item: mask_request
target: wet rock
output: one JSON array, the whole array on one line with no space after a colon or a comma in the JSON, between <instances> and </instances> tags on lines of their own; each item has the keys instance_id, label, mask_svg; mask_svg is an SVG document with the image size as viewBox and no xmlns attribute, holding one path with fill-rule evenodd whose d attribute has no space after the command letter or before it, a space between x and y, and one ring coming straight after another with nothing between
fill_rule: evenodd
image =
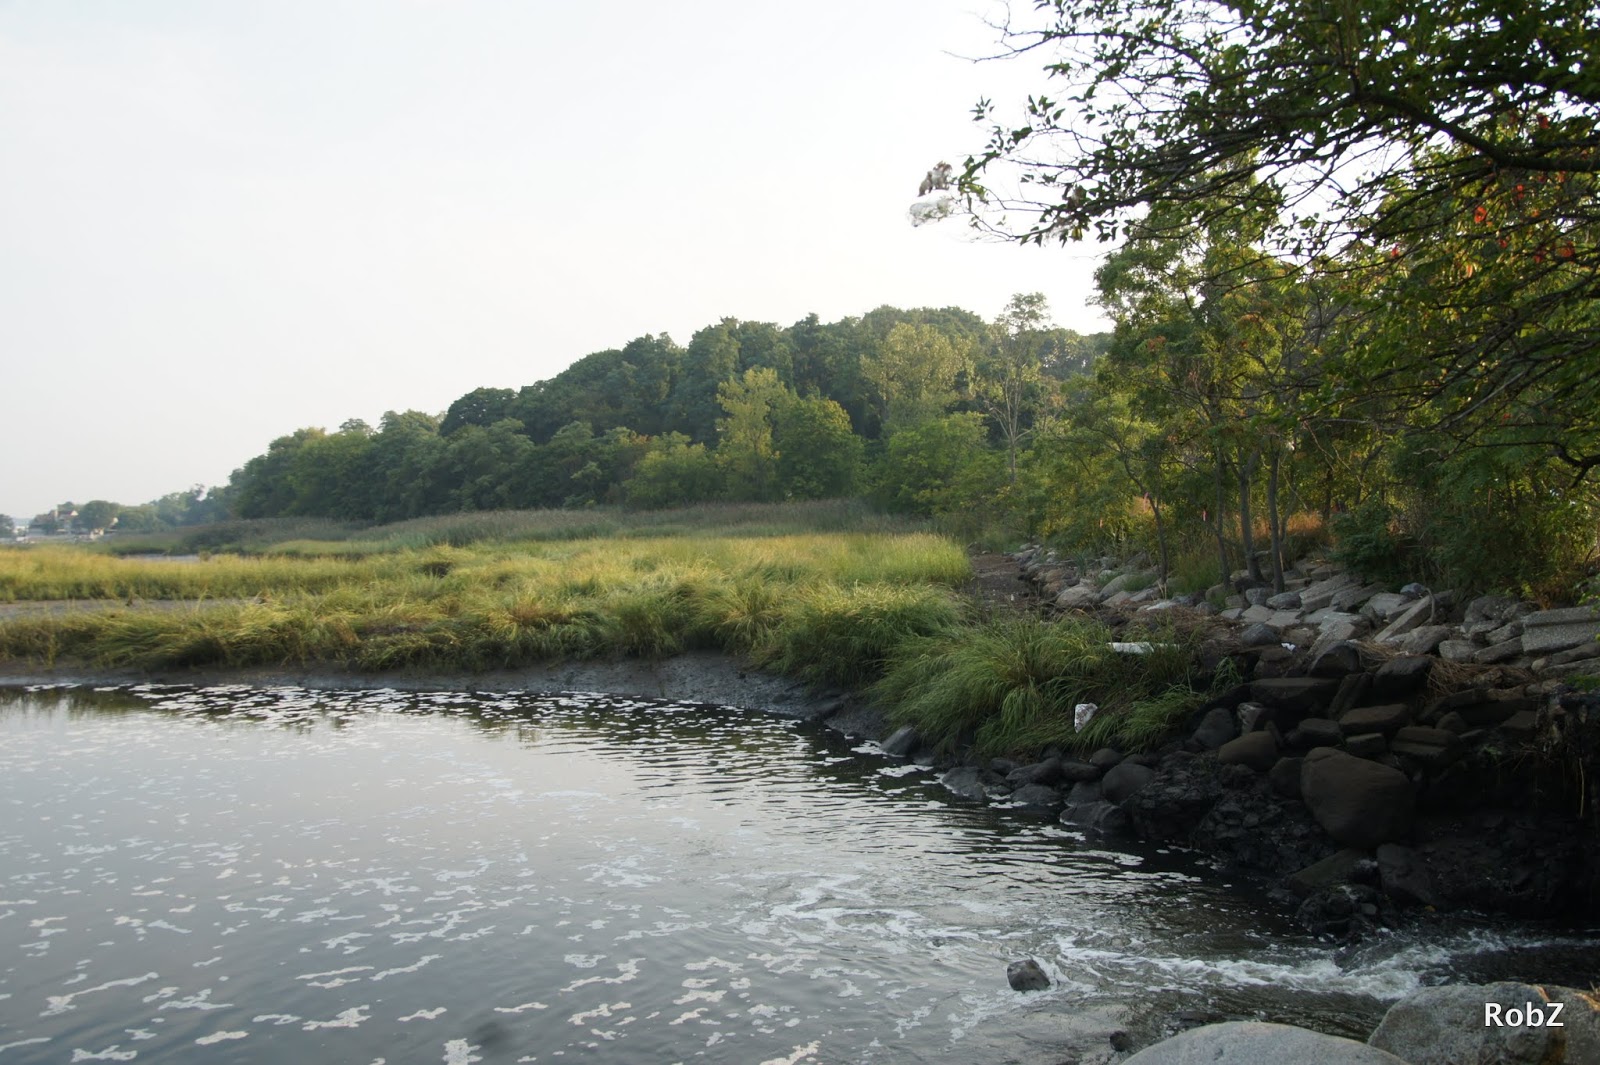
<instances>
[{"instance_id":1,"label":"wet rock","mask_svg":"<svg viewBox=\"0 0 1600 1065\"><path fill-rule=\"evenodd\" d=\"M1097 781L1085 781L1076 783L1069 789L1065 801L1068 806L1082 806L1100 802L1104 800L1103 790Z\"/></svg>"},{"instance_id":2,"label":"wet rock","mask_svg":"<svg viewBox=\"0 0 1600 1065\"><path fill-rule=\"evenodd\" d=\"M1584 1038L1594 1039L1593 1009L1577 1013L1568 1008L1561 1009L1561 1027L1527 1023L1533 1010L1541 1021L1551 1017L1550 992L1578 994L1562 987L1546 989L1527 984L1504 982L1486 985L1454 985L1419 989L1392 1006L1368 1041L1370 1046L1391 1052L1413 1065L1546 1065L1550 1063L1595 1061L1594 1057L1574 1056L1572 1050L1581 1050ZM1516 1025L1492 1023L1492 1019L1521 1021Z\"/></svg>"},{"instance_id":3,"label":"wet rock","mask_svg":"<svg viewBox=\"0 0 1600 1065\"><path fill-rule=\"evenodd\" d=\"M1131 828L1130 819L1121 807L1111 802L1101 801L1079 806L1068 806L1060 818L1063 823L1073 825L1093 834L1107 836L1127 835Z\"/></svg>"},{"instance_id":4,"label":"wet rock","mask_svg":"<svg viewBox=\"0 0 1600 1065\"><path fill-rule=\"evenodd\" d=\"M1543 918L1581 905L1589 886L1584 826L1568 817L1491 810L1478 813L1433 816L1418 825L1415 849L1444 908L1467 909Z\"/></svg>"},{"instance_id":5,"label":"wet rock","mask_svg":"<svg viewBox=\"0 0 1600 1065\"><path fill-rule=\"evenodd\" d=\"M1303 758L1297 757L1285 757L1278 760L1268 771L1268 782L1275 793L1284 798L1295 799L1301 798L1300 781Z\"/></svg>"},{"instance_id":6,"label":"wet rock","mask_svg":"<svg viewBox=\"0 0 1600 1065\"><path fill-rule=\"evenodd\" d=\"M1278 759L1278 744L1270 731L1258 731L1245 734L1224 744L1217 752L1218 763L1244 765L1257 772L1267 772Z\"/></svg>"},{"instance_id":7,"label":"wet rock","mask_svg":"<svg viewBox=\"0 0 1600 1065\"><path fill-rule=\"evenodd\" d=\"M1378 890L1368 885L1347 883L1334 885L1317 891L1307 898L1296 912L1296 922L1314 935L1331 936L1347 942L1353 942L1366 937L1377 930L1381 916L1380 897Z\"/></svg>"},{"instance_id":8,"label":"wet rock","mask_svg":"<svg viewBox=\"0 0 1600 1065\"><path fill-rule=\"evenodd\" d=\"M1434 659L1427 655L1397 657L1386 662L1375 672L1371 692L1373 698L1387 701L1407 699L1426 684Z\"/></svg>"},{"instance_id":9,"label":"wet rock","mask_svg":"<svg viewBox=\"0 0 1600 1065\"><path fill-rule=\"evenodd\" d=\"M1314 1062L1320 1065L1407 1065L1403 1060L1373 1047L1348 1039L1326 1035L1291 1026L1253 1021L1235 1021L1194 1028L1149 1047L1126 1059L1124 1065L1198 1065L1224 1062L1228 1065L1283 1065Z\"/></svg>"},{"instance_id":10,"label":"wet rock","mask_svg":"<svg viewBox=\"0 0 1600 1065\"><path fill-rule=\"evenodd\" d=\"M1412 710L1406 704L1389 704L1380 706L1360 707L1346 712L1338 721L1345 733L1355 734L1372 732L1383 733L1392 733L1412 721Z\"/></svg>"},{"instance_id":11,"label":"wet rock","mask_svg":"<svg viewBox=\"0 0 1600 1065\"><path fill-rule=\"evenodd\" d=\"M1404 773L1372 761L1358 758L1325 746L1312 751L1304 760L1301 773L1301 796L1320 825L1338 842L1351 846L1369 848L1406 837L1411 828L1415 804L1414 789Z\"/></svg>"},{"instance_id":12,"label":"wet rock","mask_svg":"<svg viewBox=\"0 0 1600 1065\"><path fill-rule=\"evenodd\" d=\"M1254 782L1250 789L1226 791L1197 824L1190 838L1193 846L1234 866L1260 872L1282 875L1300 869L1326 855L1333 846L1323 831L1317 826L1303 803L1281 799L1267 786Z\"/></svg>"},{"instance_id":13,"label":"wet rock","mask_svg":"<svg viewBox=\"0 0 1600 1065\"><path fill-rule=\"evenodd\" d=\"M1055 788L1041 784L1029 784L1014 790L1008 800L1035 812L1055 814L1064 806L1063 795Z\"/></svg>"},{"instance_id":14,"label":"wet rock","mask_svg":"<svg viewBox=\"0 0 1600 1065\"><path fill-rule=\"evenodd\" d=\"M1351 882L1355 879L1353 875L1358 866L1369 860L1366 851L1353 848L1344 848L1297 871L1285 878L1285 883L1296 896L1303 899L1334 886Z\"/></svg>"},{"instance_id":15,"label":"wet rock","mask_svg":"<svg viewBox=\"0 0 1600 1065\"><path fill-rule=\"evenodd\" d=\"M1359 648L1353 643L1347 640L1340 640L1323 647L1316 653L1310 668L1311 676L1322 678L1339 678L1358 672L1363 668Z\"/></svg>"},{"instance_id":16,"label":"wet rock","mask_svg":"<svg viewBox=\"0 0 1600 1065\"><path fill-rule=\"evenodd\" d=\"M1385 895L1401 905L1440 906L1440 899L1434 890L1431 878L1420 855L1410 848L1395 844L1384 844L1377 848L1376 857L1382 889Z\"/></svg>"},{"instance_id":17,"label":"wet rock","mask_svg":"<svg viewBox=\"0 0 1600 1065\"><path fill-rule=\"evenodd\" d=\"M1006 774L1006 784L1014 788L1019 788L1031 785L1055 785L1063 780L1063 761L1059 758L1053 758L1014 768Z\"/></svg>"},{"instance_id":18,"label":"wet rock","mask_svg":"<svg viewBox=\"0 0 1600 1065\"><path fill-rule=\"evenodd\" d=\"M1088 760L1090 764L1103 770L1108 769L1122 762L1123 755L1118 751L1112 748L1107 747L1099 749L1092 753Z\"/></svg>"},{"instance_id":19,"label":"wet rock","mask_svg":"<svg viewBox=\"0 0 1600 1065\"><path fill-rule=\"evenodd\" d=\"M1220 706L1207 712L1193 735L1194 741L1204 748L1210 750L1218 749L1238 734L1232 713Z\"/></svg>"},{"instance_id":20,"label":"wet rock","mask_svg":"<svg viewBox=\"0 0 1600 1065\"><path fill-rule=\"evenodd\" d=\"M1037 961L1033 959L1021 959L1008 964L1006 972L1008 983L1013 990L1025 992L1030 991L1046 990L1051 986L1051 982Z\"/></svg>"},{"instance_id":21,"label":"wet rock","mask_svg":"<svg viewBox=\"0 0 1600 1065\"><path fill-rule=\"evenodd\" d=\"M1060 777L1063 781L1075 783L1098 780L1104 774L1104 769L1091 763L1070 759L1065 759L1060 762Z\"/></svg>"},{"instance_id":22,"label":"wet rock","mask_svg":"<svg viewBox=\"0 0 1600 1065\"><path fill-rule=\"evenodd\" d=\"M1100 784L1106 799L1112 803L1121 804L1144 788L1156 775L1156 770L1136 763L1125 761L1107 771Z\"/></svg>"},{"instance_id":23,"label":"wet rock","mask_svg":"<svg viewBox=\"0 0 1600 1065\"><path fill-rule=\"evenodd\" d=\"M1222 794L1223 786L1216 762L1182 751L1164 761L1154 778L1123 804L1134 829L1145 838L1163 841L1187 841L1195 828Z\"/></svg>"},{"instance_id":24,"label":"wet rock","mask_svg":"<svg viewBox=\"0 0 1600 1065\"><path fill-rule=\"evenodd\" d=\"M1287 740L1290 746L1303 749L1322 747L1337 747L1343 742L1343 733L1339 724L1329 719L1317 718L1307 718L1288 735Z\"/></svg>"},{"instance_id":25,"label":"wet rock","mask_svg":"<svg viewBox=\"0 0 1600 1065\"><path fill-rule=\"evenodd\" d=\"M984 778L984 772L977 767L961 766L948 771L939 778L941 784L958 797L975 801L984 801L987 797L988 783Z\"/></svg>"},{"instance_id":26,"label":"wet rock","mask_svg":"<svg viewBox=\"0 0 1600 1065\"><path fill-rule=\"evenodd\" d=\"M916 730L911 726L902 726L881 743L881 749L886 755L903 758L908 757L923 744Z\"/></svg>"}]
</instances>

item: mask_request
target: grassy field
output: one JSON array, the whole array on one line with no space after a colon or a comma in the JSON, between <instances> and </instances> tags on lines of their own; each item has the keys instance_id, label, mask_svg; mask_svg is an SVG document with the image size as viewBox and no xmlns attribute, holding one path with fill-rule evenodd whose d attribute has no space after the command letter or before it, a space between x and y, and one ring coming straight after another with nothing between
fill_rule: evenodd
<instances>
[{"instance_id":1,"label":"grassy field","mask_svg":"<svg viewBox=\"0 0 1600 1065\"><path fill-rule=\"evenodd\" d=\"M662 657L694 648L724 651L784 675L871 692L891 713L947 747L974 743L987 752L1148 741L1192 705L1185 651L1140 658L1113 654L1099 625L989 616L960 591L972 572L963 548L947 538L838 504L713 507L645 514L560 512L464 516L316 537L305 526L228 530L256 547L251 554L212 552L187 560L120 557L74 546L0 549L0 601L113 600L114 609L32 613L0 622L0 660L68 669L75 665L141 669L321 665L371 672L408 668L464 673L557 660L612 656ZM1097 700L1106 712L1084 736L1071 731L1072 705ZM149 599L193 604L159 611L138 608Z\"/></svg>"}]
</instances>

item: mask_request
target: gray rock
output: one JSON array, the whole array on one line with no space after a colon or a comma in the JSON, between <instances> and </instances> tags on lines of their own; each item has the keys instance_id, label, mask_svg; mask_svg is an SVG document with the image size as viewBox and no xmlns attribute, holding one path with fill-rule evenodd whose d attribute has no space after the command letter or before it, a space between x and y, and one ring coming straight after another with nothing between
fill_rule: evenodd
<instances>
[{"instance_id":1,"label":"gray rock","mask_svg":"<svg viewBox=\"0 0 1600 1065\"><path fill-rule=\"evenodd\" d=\"M1471 658L1473 662L1481 664L1495 664L1511 660L1522 654L1523 648L1522 638L1518 637L1485 647L1476 651Z\"/></svg>"},{"instance_id":2,"label":"gray rock","mask_svg":"<svg viewBox=\"0 0 1600 1065\"><path fill-rule=\"evenodd\" d=\"M1316 581L1300 591L1302 609L1309 611L1319 610L1330 605L1337 592L1357 586L1358 578L1347 573L1326 579Z\"/></svg>"},{"instance_id":3,"label":"gray rock","mask_svg":"<svg viewBox=\"0 0 1600 1065\"><path fill-rule=\"evenodd\" d=\"M1342 589L1336 593L1328 605L1335 610L1342 611L1354 611L1362 607L1374 596L1382 592L1382 587L1377 585L1362 585Z\"/></svg>"},{"instance_id":4,"label":"gray rock","mask_svg":"<svg viewBox=\"0 0 1600 1065\"><path fill-rule=\"evenodd\" d=\"M1465 610L1464 621L1466 625L1484 621L1492 621L1498 624L1518 605L1517 600L1509 597L1493 595L1485 595L1476 598L1469 602Z\"/></svg>"},{"instance_id":5,"label":"gray rock","mask_svg":"<svg viewBox=\"0 0 1600 1065\"><path fill-rule=\"evenodd\" d=\"M1395 642L1417 628L1431 621L1435 615L1436 608L1431 596L1418 601L1396 615L1388 623L1375 637L1376 642L1387 644Z\"/></svg>"},{"instance_id":6,"label":"gray rock","mask_svg":"<svg viewBox=\"0 0 1600 1065\"><path fill-rule=\"evenodd\" d=\"M1495 644L1518 638L1523 635L1524 625L1520 619L1515 619L1484 634L1485 641L1489 644Z\"/></svg>"},{"instance_id":7,"label":"gray rock","mask_svg":"<svg viewBox=\"0 0 1600 1065\"><path fill-rule=\"evenodd\" d=\"M1426 625L1413 630L1398 643L1402 651L1408 655L1426 655L1434 653L1439 646L1448 639L1454 630L1449 625Z\"/></svg>"},{"instance_id":8,"label":"gray rock","mask_svg":"<svg viewBox=\"0 0 1600 1065\"><path fill-rule=\"evenodd\" d=\"M1404 1060L1368 1045L1291 1026L1253 1021L1236 1021L1195 1028L1149 1047L1126 1059L1124 1065L1298 1065L1304 1063L1320 1065L1408 1065Z\"/></svg>"},{"instance_id":9,"label":"gray rock","mask_svg":"<svg viewBox=\"0 0 1600 1065\"><path fill-rule=\"evenodd\" d=\"M1219 763L1244 765L1257 772L1266 772L1279 760L1278 745L1270 730L1264 730L1247 733L1226 743L1218 751L1217 756Z\"/></svg>"},{"instance_id":10,"label":"gray rock","mask_svg":"<svg viewBox=\"0 0 1600 1065\"><path fill-rule=\"evenodd\" d=\"M1300 593L1293 591L1286 591L1271 596L1265 600L1265 605L1275 610L1300 610L1302 606L1302 599Z\"/></svg>"},{"instance_id":11,"label":"gray rock","mask_svg":"<svg viewBox=\"0 0 1600 1065\"><path fill-rule=\"evenodd\" d=\"M1253 587L1246 589L1243 593L1247 603L1252 607L1269 605L1268 601L1273 595L1271 589L1266 587Z\"/></svg>"},{"instance_id":12,"label":"gray rock","mask_svg":"<svg viewBox=\"0 0 1600 1065\"><path fill-rule=\"evenodd\" d=\"M1072 783L1096 781L1103 775L1104 769L1091 763L1068 759L1060 762L1060 779Z\"/></svg>"},{"instance_id":13,"label":"gray rock","mask_svg":"<svg viewBox=\"0 0 1600 1065\"><path fill-rule=\"evenodd\" d=\"M1377 759L1388 753L1388 745L1382 733L1370 732L1345 737L1344 750L1353 756L1368 759Z\"/></svg>"},{"instance_id":14,"label":"gray rock","mask_svg":"<svg viewBox=\"0 0 1600 1065\"><path fill-rule=\"evenodd\" d=\"M1564 651L1558 652L1550 656L1549 661L1551 665L1564 665L1588 660L1600 657L1600 639Z\"/></svg>"},{"instance_id":15,"label":"gray rock","mask_svg":"<svg viewBox=\"0 0 1600 1065\"><path fill-rule=\"evenodd\" d=\"M1255 680L1250 685L1250 696L1254 700L1279 709L1294 711L1302 715L1313 715L1316 711L1326 707L1341 685L1342 680L1329 678L1284 677Z\"/></svg>"},{"instance_id":16,"label":"gray rock","mask_svg":"<svg viewBox=\"0 0 1600 1065\"><path fill-rule=\"evenodd\" d=\"M1372 692L1374 698L1386 700L1403 699L1412 695L1426 684L1434 659L1426 655L1397 657L1386 662L1374 673Z\"/></svg>"},{"instance_id":17,"label":"gray rock","mask_svg":"<svg viewBox=\"0 0 1600 1065\"><path fill-rule=\"evenodd\" d=\"M1285 757L1278 760L1268 771L1268 781L1273 791L1281 797L1288 799L1301 799L1300 783L1303 758L1297 757Z\"/></svg>"},{"instance_id":18,"label":"gray rock","mask_svg":"<svg viewBox=\"0 0 1600 1065\"><path fill-rule=\"evenodd\" d=\"M1372 683L1372 675L1363 672L1346 676L1340 680L1339 686L1329 704L1327 715L1337 720L1342 718L1344 712L1364 701Z\"/></svg>"},{"instance_id":19,"label":"gray rock","mask_svg":"<svg viewBox=\"0 0 1600 1065\"><path fill-rule=\"evenodd\" d=\"M1521 637L1524 654L1535 654L1556 652L1594 642L1600 638L1600 613L1592 606L1580 606L1566 609L1543 611L1527 615L1522 620L1524 628Z\"/></svg>"},{"instance_id":20,"label":"gray rock","mask_svg":"<svg viewBox=\"0 0 1600 1065\"><path fill-rule=\"evenodd\" d=\"M1265 623L1277 613L1263 604L1247 607L1240 616L1240 620L1247 623Z\"/></svg>"},{"instance_id":21,"label":"gray rock","mask_svg":"<svg viewBox=\"0 0 1600 1065\"><path fill-rule=\"evenodd\" d=\"M1109 770L1100 783L1106 800L1119 805L1147 785L1156 775L1156 771L1140 764L1125 761Z\"/></svg>"},{"instance_id":22,"label":"gray rock","mask_svg":"<svg viewBox=\"0 0 1600 1065\"><path fill-rule=\"evenodd\" d=\"M1015 790L1009 797L1009 801L1036 811L1054 813L1060 810L1064 804L1062 794L1055 788L1041 784L1029 784Z\"/></svg>"},{"instance_id":23,"label":"gray rock","mask_svg":"<svg viewBox=\"0 0 1600 1065\"><path fill-rule=\"evenodd\" d=\"M1104 801L1103 789L1097 780L1075 783L1069 790L1066 797L1067 806L1084 806Z\"/></svg>"},{"instance_id":24,"label":"gray rock","mask_svg":"<svg viewBox=\"0 0 1600 1065\"><path fill-rule=\"evenodd\" d=\"M1385 894L1399 904L1438 907L1442 903L1434 889L1426 865L1413 849L1395 844L1385 844L1377 847L1376 856L1382 888Z\"/></svg>"},{"instance_id":25,"label":"gray rock","mask_svg":"<svg viewBox=\"0 0 1600 1065\"><path fill-rule=\"evenodd\" d=\"M961 766L949 770L940 777L940 783L957 796L961 798L983 802L987 797L987 789L982 778L982 771L975 767Z\"/></svg>"},{"instance_id":26,"label":"gray rock","mask_svg":"<svg viewBox=\"0 0 1600 1065\"><path fill-rule=\"evenodd\" d=\"M1036 960L1032 959L1022 959L1008 964L1006 972L1008 983L1013 990L1025 992L1029 991L1046 990L1051 986L1050 980Z\"/></svg>"},{"instance_id":27,"label":"gray rock","mask_svg":"<svg viewBox=\"0 0 1600 1065\"><path fill-rule=\"evenodd\" d=\"M1306 898L1321 890L1351 881L1358 866L1369 860L1367 852L1353 848L1345 848L1292 874L1285 879L1285 884L1297 897Z\"/></svg>"},{"instance_id":28,"label":"gray rock","mask_svg":"<svg viewBox=\"0 0 1600 1065\"><path fill-rule=\"evenodd\" d=\"M1413 599L1417 599L1429 595L1428 589L1423 585L1417 582L1409 582L1400 589L1400 594Z\"/></svg>"},{"instance_id":29,"label":"gray rock","mask_svg":"<svg viewBox=\"0 0 1600 1065\"><path fill-rule=\"evenodd\" d=\"M1469 661L1478 649L1477 645L1470 640L1458 639L1448 639L1441 642L1436 649L1439 657L1447 661L1456 662Z\"/></svg>"},{"instance_id":30,"label":"gray rock","mask_svg":"<svg viewBox=\"0 0 1600 1065\"><path fill-rule=\"evenodd\" d=\"M1219 748L1237 735L1237 729L1231 712L1223 707L1218 707L1207 712L1193 736L1194 740L1206 749L1214 750Z\"/></svg>"},{"instance_id":31,"label":"gray rock","mask_svg":"<svg viewBox=\"0 0 1600 1065\"><path fill-rule=\"evenodd\" d=\"M1315 651L1309 672L1313 677L1342 677L1362 670L1361 654L1358 647L1348 640L1339 640L1324 645L1320 643Z\"/></svg>"},{"instance_id":32,"label":"gray rock","mask_svg":"<svg viewBox=\"0 0 1600 1065\"><path fill-rule=\"evenodd\" d=\"M1094 834L1105 835L1126 835L1129 830L1129 818L1120 806L1107 800L1078 806L1068 806L1060 819L1064 823L1076 826Z\"/></svg>"},{"instance_id":33,"label":"gray rock","mask_svg":"<svg viewBox=\"0 0 1600 1065\"><path fill-rule=\"evenodd\" d=\"M1055 600L1056 606L1063 609L1087 609L1099 602L1099 591L1090 583L1081 583L1066 588L1059 593Z\"/></svg>"},{"instance_id":34,"label":"gray rock","mask_svg":"<svg viewBox=\"0 0 1600 1065\"><path fill-rule=\"evenodd\" d=\"M1348 734L1373 733L1390 733L1408 724L1412 718L1412 710L1406 704L1388 704L1380 706L1360 707L1347 712L1338 719L1342 729Z\"/></svg>"},{"instance_id":35,"label":"gray rock","mask_svg":"<svg viewBox=\"0 0 1600 1065\"><path fill-rule=\"evenodd\" d=\"M1570 1006L1561 1010L1562 1027L1523 1024L1513 1027L1486 1023L1491 1012L1504 1021L1513 1008L1525 1022L1530 1007L1547 1019L1552 1011L1546 994L1568 990L1505 982L1487 985L1454 985L1419 989L1392 1006L1368 1041L1370 1046L1393 1053L1413 1065L1541 1065L1545 1063L1595 1061L1591 1058L1572 1055L1575 1032L1579 1044L1596 1030L1593 1008L1576 1014Z\"/></svg>"},{"instance_id":36,"label":"gray rock","mask_svg":"<svg viewBox=\"0 0 1600 1065\"><path fill-rule=\"evenodd\" d=\"M1118 751L1112 748L1106 747L1097 750L1091 754L1088 760L1090 764L1103 770L1108 769L1120 763L1124 756Z\"/></svg>"},{"instance_id":37,"label":"gray rock","mask_svg":"<svg viewBox=\"0 0 1600 1065\"><path fill-rule=\"evenodd\" d=\"M1241 620L1253 620L1254 622L1239 632L1238 639L1241 644L1247 647L1263 646L1278 643L1279 637L1277 631L1265 624L1261 620L1245 619L1241 615Z\"/></svg>"},{"instance_id":38,"label":"gray rock","mask_svg":"<svg viewBox=\"0 0 1600 1065\"><path fill-rule=\"evenodd\" d=\"M1414 814L1415 796L1411 783L1403 772L1375 762L1361 759L1327 746L1309 752L1301 768L1301 795L1316 820L1335 841L1349 846L1369 848L1404 838L1410 831Z\"/></svg>"},{"instance_id":39,"label":"gray rock","mask_svg":"<svg viewBox=\"0 0 1600 1065\"><path fill-rule=\"evenodd\" d=\"M1306 718L1289 735L1286 740L1290 746L1299 748L1338 747L1343 741L1344 735L1340 725L1333 720L1321 718Z\"/></svg>"},{"instance_id":40,"label":"gray rock","mask_svg":"<svg viewBox=\"0 0 1600 1065\"><path fill-rule=\"evenodd\" d=\"M909 757L922 743L920 736L912 726L902 726L881 743L881 748L884 754L894 757Z\"/></svg>"},{"instance_id":41,"label":"gray rock","mask_svg":"<svg viewBox=\"0 0 1600 1065\"><path fill-rule=\"evenodd\" d=\"M1393 618L1414 606L1413 602L1406 597L1397 593L1379 592L1369 598L1360 612L1387 624Z\"/></svg>"},{"instance_id":42,"label":"gray rock","mask_svg":"<svg viewBox=\"0 0 1600 1065\"><path fill-rule=\"evenodd\" d=\"M1264 704L1246 700L1240 704L1235 711L1241 733L1255 732L1268 726L1274 719L1275 711Z\"/></svg>"}]
</instances>

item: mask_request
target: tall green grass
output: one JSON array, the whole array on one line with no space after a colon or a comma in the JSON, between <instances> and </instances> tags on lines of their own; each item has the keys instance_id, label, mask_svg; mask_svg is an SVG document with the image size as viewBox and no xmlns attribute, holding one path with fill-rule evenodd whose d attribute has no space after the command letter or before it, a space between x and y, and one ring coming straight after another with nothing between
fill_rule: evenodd
<instances>
[{"instance_id":1,"label":"tall green grass","mask_svg":"<svg viewBox=\"0 0 1600 1065\"><path fill-rule=\"evenodd\" d=\"M971 746L983 755L1041 749L1052 744L1081 751L1113 743L1139 748L1156 740L1199 703L1189 683L1190 649L1168 634L1147 656L1113 652L1111 631L1096 622L1078 620L1055 622L1018 618L990 620L958 631L935 634L907 642L871 693L890 709L894 722L913 725L925 738L947 750ZM1074 730L1074 706L1093 701L1101 708L1082 733Z\"/></svg>"}]
</instances>

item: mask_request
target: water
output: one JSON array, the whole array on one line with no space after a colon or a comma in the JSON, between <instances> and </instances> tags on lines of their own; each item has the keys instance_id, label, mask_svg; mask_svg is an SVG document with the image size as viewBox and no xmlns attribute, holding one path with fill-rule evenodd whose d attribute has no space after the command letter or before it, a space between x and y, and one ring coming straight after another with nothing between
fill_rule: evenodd
<instances>
[{"instance_id":1,"label":"water","mask_svg":"<svg viewBox=\"0 0 1600 1065\"><path fill-rule=\"evenodd\" d=\"M79 1061L366 1063L982 1062L1058 1060L1065 1044L1105 1053L1109 1030L1155 1031L1181 1009L1286 1021L1364 1038L1391 1000L1420 985L1460 976L1578 981L1591 942L1584 936L1460 923L1406 932L1343 957L1291 930L1270 906L1181 853L1093 845L1058 825L954 802L926 775L810 725L735 710L608 697L145 687L0 691L0 1064ZM1050 992L1022 996L1005 986L1006 962L1036 956L1057 982Z\"/></svg>"}]
</instances>

